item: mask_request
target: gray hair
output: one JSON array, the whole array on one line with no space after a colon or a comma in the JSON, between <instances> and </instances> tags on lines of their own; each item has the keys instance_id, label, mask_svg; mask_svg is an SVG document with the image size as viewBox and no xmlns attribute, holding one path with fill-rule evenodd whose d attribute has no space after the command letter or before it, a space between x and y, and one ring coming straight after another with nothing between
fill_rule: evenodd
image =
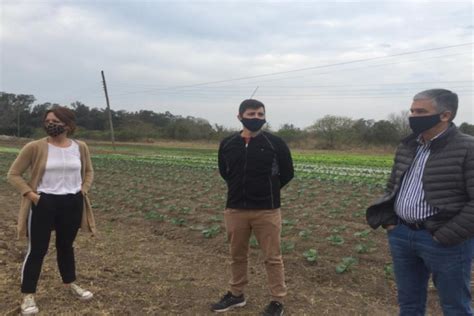
<instances>
[{"instance_id":1,"label":"gray hair","mask_svg":"<svg viewBox=\"0 0 474 316\"><path fill-rule=\"evenodd\" d=\"M452 113L450 120L451 122L455 117L457 112L458 106L458 98L457 94L449 90L443 89L430 89L418 93L413 97L413 101L422 100L432 100L433 104L438 112L441 113L447 111Z\"/></svg>"}]
</instances>

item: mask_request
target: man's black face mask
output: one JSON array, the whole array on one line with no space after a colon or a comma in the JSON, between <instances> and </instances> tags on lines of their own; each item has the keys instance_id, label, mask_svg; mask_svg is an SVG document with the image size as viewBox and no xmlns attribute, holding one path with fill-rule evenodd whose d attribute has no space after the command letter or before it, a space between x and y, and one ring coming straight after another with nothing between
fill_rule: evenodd
<instances>
[{"instance_id":1,"label":"man's black face mask","mask_svg":"<svg viewBox=\"0 0 474 316\"><path fill-rule=\"evenodd\" d=\"M255 132L259 131L266 122L266 120L265 119L251 118L242 118L241 121L244 127L253 132Z\"/></svg>"},{"instance_id":2,"label":"man's black face mask","mask_svg":"<svg viewBox=\"0 0 474 316\"><path fill-rule=\"evenodd\" d=\"M414 133L418 135L419 134L433 127L438 124L441 120L440 114L433 114L435 115L421 116L409 117L409 123L410 127Z\"/></svg>"}]
</instances>

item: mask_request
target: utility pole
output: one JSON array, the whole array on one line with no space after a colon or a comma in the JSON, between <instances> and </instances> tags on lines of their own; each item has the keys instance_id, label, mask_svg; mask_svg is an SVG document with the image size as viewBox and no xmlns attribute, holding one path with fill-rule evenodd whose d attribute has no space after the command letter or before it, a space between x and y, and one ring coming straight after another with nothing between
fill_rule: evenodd
<instances>
[{"instance_id":1,"label":"utility pole","mask_svg":"<svg viewBox=\"0 0 474 316\"><path fill-rule=\"evenodd\" d=\"M20 108L20 103L18 100L16 101L17 105L16 108L17 106L17 136L19 139L20 135L20 113L21 115Z\"/></svg>"},{"instance_id":2,"label":"utility pole","mask_svg":"<svg viewBox=\"0 0 474 316\"><path fill-rule=\"evenodd\" d=\"M113 126L111 113L109 99L108 94L105 77L104 72L105 71L101 71L101 72L103 83L104 90L106 99L108 116L110 129L111 135L111 139L114 151L116 150L115 143L114 131Z\"/></svg>"},{"instance_id":3,"label":"utility pole","mask_svg":"<svg viewBox=\"0 0 474 316\"><path fill-rule=\"evenodd\" d=\"M253 92L250 97L251 100L256 93L259 87L258 85Z\"/></svg>"}]
</instances>

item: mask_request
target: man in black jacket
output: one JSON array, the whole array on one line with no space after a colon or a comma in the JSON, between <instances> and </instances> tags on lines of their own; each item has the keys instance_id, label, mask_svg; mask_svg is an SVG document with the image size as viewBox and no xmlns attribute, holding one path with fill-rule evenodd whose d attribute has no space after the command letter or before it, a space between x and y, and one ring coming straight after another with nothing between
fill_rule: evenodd
<instances>
[{"instance_id":1,"label":"man in black jacket","mask_svg":"<svg viewBox=\"0 0 474 316\"><path fill-rule=\"evenodd\" d=\"M238 119L243 123L243 130L224 139L220 144L218 156L219 170L228 187L227 203L224 215L227 235L230 242L231 270L230 290L220 301L212 305L211 310L218 312L223 312L235 307L240 307L246 304L243 292L244 287L248 283L247 268L249 241L252 231L264 255L264 260L272 300L264 310L263 315L283 315L282 299L286 294L286 287L284 279L284 270L280 247L281 218L280 207L280 189L288 183L293 177L293 166L290 151L283 140L267 132L260 131L265 122L265 108L263 103L253 99L243 100L239 108Z\"/></svg>"},{"instance_id":2,"label":"man in black jacket","mask_svg":"<svg viewBox=\"0 0 474 316\"><path fill-rule=\"evenodd\" d=\"M367 221L372 228L384 227L387 231L398 291L398 299L401 315L424 315L425 311L428 281L431 274L439 296L441 306L445 315L472 315L470 282L474 229L474 137L461 133L452 122L457 112L458 98L455 93L444 89L433 89L418 93L413 100L409 122L414 133L402 141L397 150L391 176L387 186L387 193L367 209Z\"/></svg>"}]
</instances>

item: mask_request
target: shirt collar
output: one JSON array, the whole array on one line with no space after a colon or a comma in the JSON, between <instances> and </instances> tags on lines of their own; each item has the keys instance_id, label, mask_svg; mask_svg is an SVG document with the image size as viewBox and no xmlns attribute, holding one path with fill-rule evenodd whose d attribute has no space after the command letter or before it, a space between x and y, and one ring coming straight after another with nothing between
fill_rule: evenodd
<instances>
[{"instance_id":1,"label":"shirt collar","mask_svg":"<svg viewBox=\"0 0 474 316\"><path fill-rule=\"evenodd\" d=\"M439 133L429 140L430 141L425 142L422 137L422 134L418 135L416 139L419 145L424 145L428 146L436 139L440 137L448 131L449 127Z\"/></svg>"}]
</instances>

